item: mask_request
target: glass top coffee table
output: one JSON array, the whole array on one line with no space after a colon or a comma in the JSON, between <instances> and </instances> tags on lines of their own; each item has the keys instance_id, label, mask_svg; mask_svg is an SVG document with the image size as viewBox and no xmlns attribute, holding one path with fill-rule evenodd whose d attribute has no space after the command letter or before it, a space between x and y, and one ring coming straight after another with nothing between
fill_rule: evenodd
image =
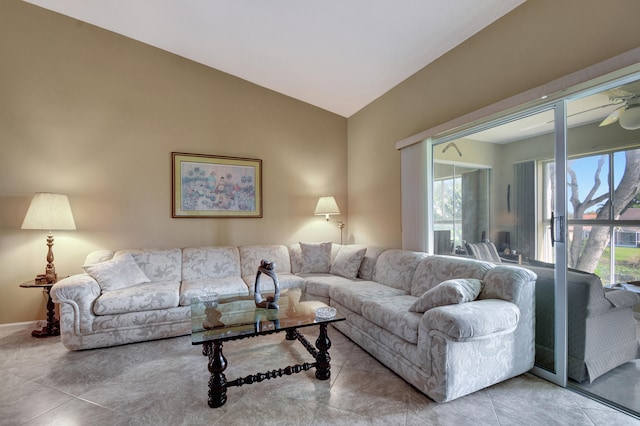
<instances>
[{"instance_id":1,"label":"glass top coffee table","mask_svg":"<svg viewBox=\"0 0 640 426\"><path fill-rule=\"evenodd\" d=\"M192 345L203 345L203 355L208 356L208 369L210 373L208 405L213 409L224 405L227 399L227 388L260 382L267 379L272 379L305 371L315 368L315 376L320 380L330 379L330 360L329 351L331 344L327 331L328 324L346 319L338 316L316 316L317 308L328 308L326 304L316 301L300 301L301 289L286 289L281 292L278 309L256 308L253 296L239 295L230 295L193 298L191 306L192 332ZM227 381L224 372L228 364L222 350L224 342L251 337L266 335L285 331L287 340L298 340L314 358L315 362L298 364L279 369ZM314 347L298 330L302 328L318 326L320 331Z\"/></svg>"}]
</instances>

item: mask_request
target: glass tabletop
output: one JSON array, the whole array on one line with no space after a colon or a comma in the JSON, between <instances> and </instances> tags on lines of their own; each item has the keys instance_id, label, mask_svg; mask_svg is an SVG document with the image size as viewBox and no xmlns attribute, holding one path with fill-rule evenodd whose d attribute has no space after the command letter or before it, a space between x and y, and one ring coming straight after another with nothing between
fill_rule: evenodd
<instances>
[{"instance_id":1,"label":"glass tabletop","mask_svg":"<svg viewBox=\"0 0 640 426\"><path fill-rule=\"evenodd\" d=\"M264 334L344 320L344 317L335 316L328 318L316 316L316 309L328 306L320 301L300 301L302 294L301 289L283 289L278 300L279 309L256 308L253 295L226 295L218 297L210 297L204 296L193 298L191 303L192 337L192 345L200 344L213 341L226 341ZM264 299L274 294L262 293Z\"/></svg>"}]
</instances>

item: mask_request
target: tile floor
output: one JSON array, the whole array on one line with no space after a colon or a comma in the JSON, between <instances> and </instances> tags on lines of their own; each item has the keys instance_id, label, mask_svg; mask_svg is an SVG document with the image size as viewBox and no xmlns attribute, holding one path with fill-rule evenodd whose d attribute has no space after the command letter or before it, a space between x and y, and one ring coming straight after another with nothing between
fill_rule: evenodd
<instances>
[{"instance_id":1,"label":"tile floor","mask_svg":"<svg viewBox=\"0 0 640 426\"><path fill-rule=\"evenodd\" d=\"M625 407L630 410L640 414L640 358L632 361L625 363L597 378L592 384L588 380L582 383L577 383L570 380L570 386L589 393L603 398L615 404Z\"/></svg>"},{"instance_id":2,"label":"tile floor","mask_svg":"<svg viewBox=\"0 0 640 426\"><path fill-rule=\"evenodd\" d=\"M190 336L88 351L70 352L63 347L59 338L34 339L26 326L0 327L0 425L341 425L570 425L640 425L640 421L528 374L523 375L451 402L440 404L431 401L378 362L332 327L332 376L330 381L317 381L312 371L254 384L229 389L227 405L211 410L207 404L207 375L206 358L201 355L201 346L191 346ZM225 374L230 379L306 361L310 358L300 343L286 341L282 333L268 336L226 343L224 347L229 364ZM313 339L310 328L303 333Z\"/></svg>"},{"instance_id":3,"label":"tile floor","mask_svg":"<svg viewBox=\"0 0 640 426\"><path fill-rule=\"evenodd\" d=\"M569 381L569 386L577 388L579 391L586 392L595 396L600 397L612 403L626 408L627 411L634 411L640 414L640 359L636 359L623 364L599 377L592 384L587 381L582 383L578 383L574 381ZM640 318L636 317L638 322L637 329L637 335L639 341L640 339Z\"/></svg>"}]
</instances>

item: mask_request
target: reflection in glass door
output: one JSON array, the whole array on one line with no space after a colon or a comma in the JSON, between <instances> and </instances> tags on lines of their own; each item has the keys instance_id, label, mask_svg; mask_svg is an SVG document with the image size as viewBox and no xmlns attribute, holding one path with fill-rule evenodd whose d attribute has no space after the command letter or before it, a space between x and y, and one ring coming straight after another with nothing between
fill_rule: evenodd
<instances>
[{"instance_id":1,"label":"reflection in glass door","mask_svg":"<svg viewBox=\"0 0 640 426\"><path fill-rule=\"evenodd\" d=\"M436 148L434 153L433 180L433 212L434 254L465 254L465 243L486 240L490 230L489 211L490 189L490 170L487 166L475 164L466 164L458 162L447 162L441 159L441 149Z\"/></svg>"},{"instance_id":2,"label":"reflection in glass door","mask_svg":"<svg viewBox=\"0 0 640 426\"><path fill-rule=\"evenodd\" d=\"M569 386L640 417L640 401L637 397L640 392L638 345L640 307L633 296L624 294L620 289L640 294L640 263L640 81L630 78L568 101L569 127L567 141L568 266L577 272L568 272L568 366Z\"/></svg>"}]
</instances>

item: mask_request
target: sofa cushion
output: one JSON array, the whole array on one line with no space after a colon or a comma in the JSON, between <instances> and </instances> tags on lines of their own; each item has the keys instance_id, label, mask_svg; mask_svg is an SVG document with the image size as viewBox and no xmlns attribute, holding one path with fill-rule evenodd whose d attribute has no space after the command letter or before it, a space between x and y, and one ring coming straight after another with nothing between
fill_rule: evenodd
<instances>
[{"instance_id":1,"label":"sofa cushion","mask_svg":"<svg viewBox=\"0 0 640 426\"><path fill-rule=\"evenodd\" d=\"M110 260L114 257L115 252L110 250L97 250L89 253L85 258L84 265L90 265Z\"/></svg>"},{"instance_id":2,"label":"sofa cushion","mask_svg":"<svg viewBox=\"0 0 640 426\"><path fill-rule=\"evenodd\" d=\"M463 278L472 278L482 280L487 272L495 266L491 263L468 258L451 256L445 256L435 255L427 258L418 265L412 280L410 293L414 296L419 297L432 288L444 281L452 279Z\"/></svg>"},{"instance_id":3,"label":"sofa cushion","mask_svg":"<svg viewBox=\"0 0 640 426\"><path fill-rule=\"evenodd\" d=\"M476 299L480 292L482 287L481 280L469 278L467 279L455 279L444 281L426 292L416 300L409 308L410 311L423 313L430 309L440 306L470 302Z\"/></svg>"},{"instance_id":4,"label":"sofa cushion","mask_svg":"<svg viewBox=\"0 0 640 426\"><path fill-rule=\"evenodd\" d=\"M306 293L313 296L319 296L323 298L330 298L330 290L333 286L342 285L350 285L358 281L346 278L337 275L325 274L302 274L300 275L305 281L305 285Z\"/></svg>"},{"instance_id":5,"label":"sofa cushion","mask_svg":"<svg viewBox=\"0 0 640 426\"><path fill-rule=\"evenodd\" d=\"M150 282L104 293L95 300L93 310L96 315L108 315L173 308L178 307L180 282Z\"/></svg>"},{"instance_id":6,"label":"sofa cushion","mask_svg":"<svg viewBox=\"0 0 640 426\"><path fill-rule=\"evenodd\" d=\"M83 266L83 269L93 278L97 281L102 291L105 292L118 290L140 284L149 282L149 279L137 264L129 253L110 260L91 265Z\"/></svg>"},{"instance_id":7,"label":"sofa cushion","mask_svg":"<svg viewBox=\"0 0 640 426\"><path fill-rule=\"evenodd\" d=\"M313 243L307 243L299 242L302 254L302 266L301 273L329 273L331 265L331 250L332 242Z\"/></svg>"},{"instance_id":8,"label":"sofa cushion","mask_svg":"<svg viewBox=\"0 0 640 426\"><path fill-rule=\"evenodd\" d=\"M349 246L342 246L340 249L333 262L330 269L330 273L336 275L347 278L354 279L356 278L366 252L366 248L353 247Z\"/></svg>"},{"instance_id":9,"label":"sofa cushion","mask_svg":"<svg viewBox=\"0 0 640 426\"><path fill-rule=\"evenodd\" d=\"M624 290L613 290L605 293L605 297L611 304L617 308L623 308L632 307L640 303L640 296L632 291Z\"/></svg>"},{"instance_id":10,"label":"sofa cushion","mask_svg":"<svg viewBox=\"0 0 640 426\"><path fill-rule=\"evenodd\" d=\"M229 246L227 247L196 247L184 248L182 256L182 280L205 280L209 278L219 278L232 276L241 277L239 252L236 247Z\"/></svg>"},{"instance_id":11,"label":"sofa cushion","mask_svg":"<svg viewBox=\"0 0 640 426\"><path fill-rule=\"evenodd\" d=\"M191 330L190 307L177 307L166 309L134 312L95 316L92 323L92 335L96 337L100 343L95 345L87 345L85 334L82 339L83 343L77 343L81 346L74 349L85 349L118 345L153 339L172 337L189 334ZM162 325L169 326L168 328L161 327Z\"/></svg>"},{"instance_id":12,"label":"sofa cushion","mask_svg":"<svg viewBox=\"0 0 640 426\"><path fill-rule=\"evenodd\" d=\"M296 274L301 273L303 266L302 251L299 243L295 243L290 245L287 247L289 252L291 267L291 273ZM333 262L335 258L342 246L343 245L333 243L331 247L331 262Z\"/></svg>"},{"instance_id":13,"label":"sofa cushion","mask_svg":"<svg viewBox=\"0 0 640 426\"><path fill-rule=\"evenodd\" d=\"M241 246L238 248L240 256L241 270L241 274L245 281L247 277L255 276L260 265L261 260L265 259L276 263L276 274L291 274L291 263L287 247L283 245L254 245L252 246ZM253 283L251 280L251 288L253 288Z\"/></svg>"},{"instance_id":14,"label":"sofa cushion","mask_svg":"<svg viewBox=\"0 0 640 426\"><path fill-rule=\"evenodd\" d=\"M187 280L183 281L180 290L179 302L181 306L187 306L191 304L192 298L203 295L207 292L215 292L222 295L235 294L249 295L249 289L240 276L227 276L225 277L200 279L196 280Z\"/></svg>"},{"instance_id":15,"label":"sofa cushion","mask_svg":"<svg viewBox=\"0 0 640 426\"><path fill-rule=\"evenodd\" d=\"M305 289L305 281L303 277L287 273L276 273L280 289L295 288ZM261 293L272 292L276 290L272 279L264 274L261 274L260 279ZM255 290L255 282L257 274L257 269L256 273L251 276L242 277L248 289L250 294L254 294Z\"/></svg>"},{"instance_id":16,"label":"sofa cushion","mask_svg":"<svg viewBox=\"0 0 640 426\"><path fill-rule=\"evenodd\" d=\"M161 282L170 281L179 282L182 278L182 251L179 247L174 249L139 249L119 250L114 257L116 258L125 254L130 253L134 259L149 279L153 282Z\"/></svg>"},{"instance_id":17,"label":"sofa cushion","mask_svg":"<svg viewBox=\"0 0 640 426\"><path fill-rule=\"evenodd\" d=\"M357 277L368 281L374 280L375 271L375 267L377 262L378 256L388 249L372 246L356 245L352 245L352 247L364 247L367 249L363 258Z\"/></svg>"},{"instance_id":18,"label":"sofa cushion","mask_svg":"<svg viewBox=\"0 0 640 426\"><path fill-rule=\"evenodd\" d=\"M378 298L372 300L368 300L362 303L362 316L373 323L386 330L411 343L417 343L418 331L422 313L412 312L408 309L415 300L415 296L407 295Z\"/></svg>"},{"instance_id":19,"label":"sofa cushion","mask_svg":"<svg viewBox=\"0 0 640 426\"><path fill-rule=\"evenodd\" d=\"M339 301L340 304L358 314L362 315L362 304L370 300L378 300L389 297L406 295L407 293L401 290L382 284L371 281L360 281L345 285L332 286L329 291L330 299Z\"/></svg>"},{"instance_id":20,"label":"sofa cushion","mask_svg":"<svg viewBox=\"0 0 640 426\"><path fill-rule=\"evenodd\" d=\"M406 293L410 293L412 278L417 267L427 256L425 253L402 250L391 249L381 253L377 260L375 270L375 281L382 284L401 290Z\"/></svg>"}]
</instances>

